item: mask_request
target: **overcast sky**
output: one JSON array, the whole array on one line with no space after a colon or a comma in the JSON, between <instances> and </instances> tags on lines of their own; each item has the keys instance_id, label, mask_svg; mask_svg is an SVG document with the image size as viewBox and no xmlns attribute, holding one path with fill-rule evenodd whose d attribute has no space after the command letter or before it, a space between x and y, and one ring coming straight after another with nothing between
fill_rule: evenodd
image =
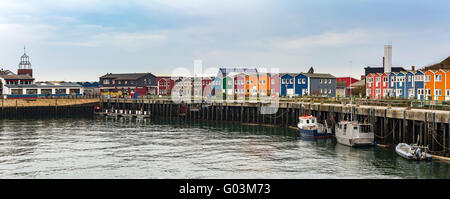
<instances>
[{"instance_id":1,"label":"overcast sky","mask_svg":"<svg viewBox=\"0 0 450 199\"><path fill-rule=\"evenodd\" d=\"M306 72L312 65L316 72L330 73L336 76L360 76L365 66L381 66L384 44L393 43L393 65L409 68L413 65L418 67L439 62L450 55L450 1L419 1L349 0L345 1L325 0L309 0L305 1L291 0L185 0L129 0L125 1L109 0L0 0L0 68L16 71L20 56L23 54L23 46L27 45L27 53L30 57L36 80L98 81L98 77L108 72L116 73L135 72L151 72L155 74L171 74L175 68L185 67L188 71L193 69L193 60L202 59L204 69L214 67L278 67L280 72Z\"/></svg>"}]
</instances>

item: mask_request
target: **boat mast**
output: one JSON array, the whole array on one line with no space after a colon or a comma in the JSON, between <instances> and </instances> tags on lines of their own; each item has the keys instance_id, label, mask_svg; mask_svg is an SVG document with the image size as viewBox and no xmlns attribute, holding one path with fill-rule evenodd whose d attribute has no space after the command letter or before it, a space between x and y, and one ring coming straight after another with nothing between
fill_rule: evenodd
<instances>
[{"instance_id":1,"label":"boat mast","mask_svg":"<svg viewBox=\"0 0 450 199\"><path fill-rule=\"evenodd\" d=\"M350 92L349 97L350 95L350 103L351 111L350 109L351 113L351 116L350 121L353 121L353 113L352 100L351 85L351 79L349 75L349 80ZM351 72L352 65L352 61L350 61L350 70Z\"/></svg>"}]
</instances>

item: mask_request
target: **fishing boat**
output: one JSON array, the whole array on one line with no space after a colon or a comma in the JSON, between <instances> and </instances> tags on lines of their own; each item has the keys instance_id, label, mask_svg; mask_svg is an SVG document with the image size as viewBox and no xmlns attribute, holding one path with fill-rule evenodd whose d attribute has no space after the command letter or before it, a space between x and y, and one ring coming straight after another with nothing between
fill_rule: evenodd
<instances>
[{"instance_id":1,"label":"fishing boat","mask_svg":"<svg viewBox=\"0 0 450 199\"><path fill-rule=\"evenodd\" d=\"M431 160L432 158L431 154L427 153L428 151L428 147L424 146L420 146L416 144L409 145L405 143L399 143L396 147L396 153L402 157L407 159L422 160Z\"/></svg>"},{"instance_id":2,"label":"fishing boat","mask_svg":"<svg viewBox=\"0 0 450 199\"><path fill-rule=\"evenodd\" d=\"M323 124L317 122L317 118L311 115L312 116L308 116L304 115L306 116L300 116L298 125L297 125L301 135L306 137L317 138L326 138L331 137L333 136L332 131L332 129L328 127L328 125L326 122Z\"/></svg>"},{"instance_id":3,"label":"fishing boat","mask_svg":"<svg viewBox=\"0 0 450 199\"><path fill-rule=\"evenodd\" d=\"M373 126L370 124L361 123L356 121L340 121L337 126L336 124L335 136L338 143L349 146L353 147L354 146L366 146L373 145L374 141L374 137Z\"/></svg>"}]
</instances>

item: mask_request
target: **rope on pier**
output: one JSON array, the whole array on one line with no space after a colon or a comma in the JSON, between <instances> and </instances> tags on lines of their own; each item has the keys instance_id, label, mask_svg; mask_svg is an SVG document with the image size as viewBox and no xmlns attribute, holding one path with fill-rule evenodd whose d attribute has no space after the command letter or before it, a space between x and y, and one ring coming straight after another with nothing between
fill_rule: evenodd
<instances>
[{"instance_id":1,"label":"rope on pier","mask_svg":"<svg viewBox=\"0 0 450 199\"><path fill-rule=\"evenodd\" d=\"M384 136L379 136L375 134L373 135L376 136L378 138L384 139L385 138L389 136L394 132L395 128L393 128L389 134ZM396 126L399 121L395 121L397 122L394 122L394 126Z\"/></svg>"},{"instance_id":2,"label":"rope on pier","mask_svg":"<svg viewBox=\"0 0 450 199\"><path fill-rule=\"evenodd\" d=\"M270 118L268 119L273 119L278 118L286 114L287 112L287 110L285 110L285 111L280 114L280 115L272 117L271 114L263 114L263 117Z\"/></svg>"},{"instance_id":3,"label":"rope on pier","mask_svg":"<svg viewBox=\"0 0 450 199\"><path fill-rule=\"evenodd\" d=\"M434 133L431 133L432 137L438 145L442 147L444 151L449 149L450 148L446 147L438 141L434 135ZM433 152L443 152L441 151L430 151Z\"/></svg>"}]
</instances>

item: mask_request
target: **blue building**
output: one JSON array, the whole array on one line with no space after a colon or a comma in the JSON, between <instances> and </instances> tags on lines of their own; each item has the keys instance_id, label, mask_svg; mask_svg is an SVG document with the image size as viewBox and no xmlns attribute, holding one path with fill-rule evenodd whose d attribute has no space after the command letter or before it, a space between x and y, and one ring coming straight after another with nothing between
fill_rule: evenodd
<instances>
[{"instance_id":1,"label":"blue building","mask_svg":"<svg viewBox=\"0 0 450 199\"><path fill-rule=\"evenodd\" d=\"M425 74L423 71L417 70L419 71L415 71L414 75L414 79L415 97L416 99L423 100L425 99L425 81L424 83Z\"/></svg>"},{"instance_id":2,"label":"blue building","mask_svg":"<svg viewBox=\"0 0 450 199\"><path fill-rule=\"evenodd\" d=\"M415 99L416 97L415 92L416 94L415 87L414 78L415 76L414 71L408 71L407 73L406 71L405 86L405 97L409 99Z\"/></svg>"},{"instance_id":3,"label":"blue building","mask_svg":"<svg viewBox=\"0 0 450 199\"><path fill-rule=\"evenodd\" d=\"M399 98L405 98L407 97L406 90L406 86L405 82L406 78L406 74L403 72L398 72L396 76L396 96Z\"/></svg>"},{"instance_id":4,"label":"blue building","mask_svg":"<svg viewBox=\"0 0 450 199\"><path fill-rule=\"evenodd\" d=\"M295 77L299 74L291 73L282 73L284 74L280 74L280 79L281 83L280 86L281 92L281 96L288 96L290 97L295 95Z\"/></svg>"},{"instance_id":5,"label":"blue building","mask_svg":"<svg viewBox=\"0 0 450 199\"><path fill-rule=\"evenodd\" d=\"M212 95L217 96L222 96L223 92L222 86L223 87L222 83L222 78L218 77L214 77L212 80L211 87L212 91Z\"/></svg>"},{"instance_id":6,"label":"blue building","mask_svg":"<svg viewBox=\"0 0 450 199\"><path fill-rule=\"evenodd\" d=\"M296 76L295 77L295 95L297 96L301 96L308 95L309 82L308 81L309 78L303 73L301 73Z\"/></svg>"}]
</instances>

